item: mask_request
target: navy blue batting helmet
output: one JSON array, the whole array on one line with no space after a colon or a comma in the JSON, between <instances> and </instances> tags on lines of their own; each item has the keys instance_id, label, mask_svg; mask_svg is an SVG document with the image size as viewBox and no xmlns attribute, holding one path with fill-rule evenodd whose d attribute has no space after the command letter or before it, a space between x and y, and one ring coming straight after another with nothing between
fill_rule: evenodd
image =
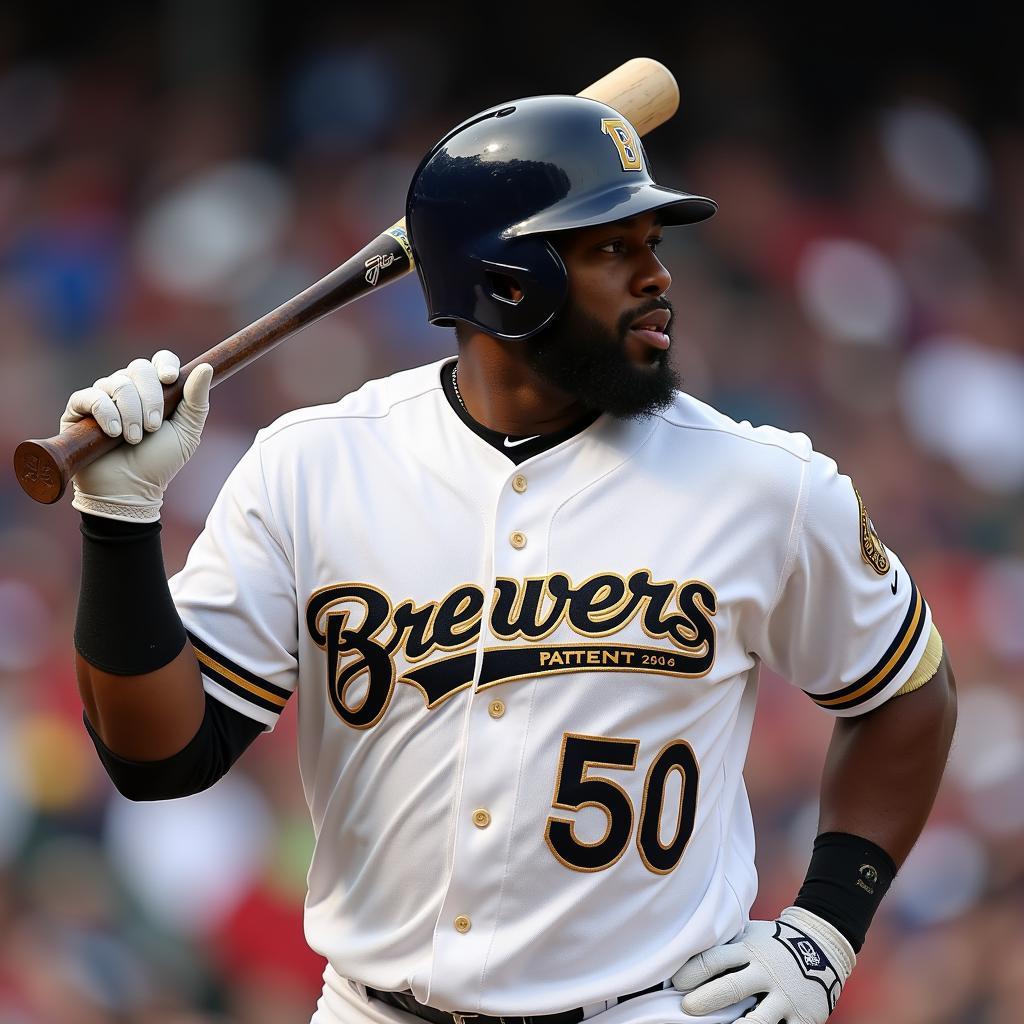
<instances>
[{"instance_id":1,"label":"navy blue batting helmet","mask_svg":"<svg viewBox=\"0 0 1024 1024\"><path fill-rule=\"evenodd\" d=\"M555 232L607 223L657 210L666 225L693 223L709 218L717 208L714 201L655 184L638 133L621 114L603 103L582 97L553 95L520 99L491 108L460 124L434 146L416 170L407 197L406 218L431 323L445 327L463 320L485 332L509 340L528 338L549 324L561 308L568 292L568 276L561 258L546 236ZM523 295L517 300L510 299L500 279L513 278Z\"/></svg>"}]
</instances>

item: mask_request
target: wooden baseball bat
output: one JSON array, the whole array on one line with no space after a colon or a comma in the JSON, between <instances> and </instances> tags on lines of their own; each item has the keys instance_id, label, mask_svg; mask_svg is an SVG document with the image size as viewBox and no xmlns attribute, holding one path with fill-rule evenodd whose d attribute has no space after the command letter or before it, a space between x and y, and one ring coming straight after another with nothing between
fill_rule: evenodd
<instances>
[{"instance_id":1,"label":"wooden baseball bat","mask_svg":"<svg viewBox=\"0 0 1024 1024\"><path fill-rule=\"evenodd\" d=\"M214 386L294 334L332 312L370 292L407 274L414 268L413 251L403 218L318 282L184 365L175 383L164 386L164 417L169 416L181 399L184 382L194 367L204 362L212 364ZM60 499L70 479L83 468L124 442L122 437L108 437L92 417L85 417L73 426L48 439L27 440L18 445L14 457L15 472L22 489L36 501L49 504ZM679 93L674 77L666 67L653 59L640 57L629 60L578 94L604 103L620 111L642 136L665 121L678 109Z\"/></svg>"}]
</instances>

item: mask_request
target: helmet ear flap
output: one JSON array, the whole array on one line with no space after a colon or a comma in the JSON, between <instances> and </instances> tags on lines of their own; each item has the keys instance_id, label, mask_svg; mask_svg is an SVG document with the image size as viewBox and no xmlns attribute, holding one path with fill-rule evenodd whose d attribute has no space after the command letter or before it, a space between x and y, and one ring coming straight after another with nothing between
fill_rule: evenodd
<instances>
[{"instance_id":1,"label":"helmet ear flap","mask_svg":"<svg viewBox=\"0 0 1024 1024\"><path fill-rule=\"evenodd\" d=\"M542 237L526 237L511 240L503 245L502 259L489 259L482 255L476 258L477 270L472 319L466 318L486 332L508 340L524 339L534 334L551 322L564 303L568 290L568 278L564 263L552 245Z\"/></svg>"}]
</instances>

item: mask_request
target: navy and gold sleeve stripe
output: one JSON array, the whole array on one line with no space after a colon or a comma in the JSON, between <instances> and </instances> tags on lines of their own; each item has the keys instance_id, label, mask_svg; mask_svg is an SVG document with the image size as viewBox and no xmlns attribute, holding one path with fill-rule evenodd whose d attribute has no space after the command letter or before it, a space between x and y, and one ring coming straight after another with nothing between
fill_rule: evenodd
<instances>
[{"instance_id":1,"label":"navy and gold sleeve stripe","mask_svg":"<svg viewBox=\"0 0 1024 1024\"><path fill-rule=\"evenodd\" d=\"M283 709L292 693L253 674L219 653L189 630L188 636L201 667L203 674L226 689L258 707L279 714Z\"/></svg>"},{"instance_id":2,"label":"navy and gold sleeve stripe","mask_svg":"<svg viewBox=\"0 0 1024 1024\"><path fill-rule=\"evenodd\" d=\"M884 689L897 675L905 665L917 645L927 617L925 602L916 585L911 578L911 593L909 607L901 626L889 647L872 669L848 686L822 695L807 693L815 703L830 710L845 710L856 707L870 700Z\"/></svg>"}]
</instances>

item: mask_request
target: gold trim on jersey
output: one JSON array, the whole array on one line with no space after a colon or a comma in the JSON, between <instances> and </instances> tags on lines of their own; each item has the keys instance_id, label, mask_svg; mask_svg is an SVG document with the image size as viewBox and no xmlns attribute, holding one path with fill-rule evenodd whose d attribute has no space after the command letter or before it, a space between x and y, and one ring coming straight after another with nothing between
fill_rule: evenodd
<instances>
[{"instance_id":1,"label":"gold trim on jersey","mask_svg":"<svg viewBox=\"0 0 1024 1024\"><path fill-rule=\"evenodd\" d=\"M432 711L456 694L472 687L472 680L459 684L452 688L447 690L436 698L432 698L426 688L415 679L407 675L403 675L397 681L408 684L419 690L424 700L425 708ZM443 661L453 661L456 659L443 659Z\"/></svg>"},{"instance_id":2,"label":"gold trim on jersey","mask_svg":"<svg viewBox=\"0 0 1024 1024\"><path fill-rule=\"evenodd\" d=\"M194 649L196 656L200 663L228 679L236 685L282 708L287 704L286 699L279 697L265 689L249 682L238 675L218 664L211 658L203 652Z\"/></svg>"},{"instance_id":3,"label":"gold trim on jersey","mask_svg":"<svg viewBox=\"0 0 1024 1024\"><path fill-rule=\"evenodd\" d=\"M262 679L226 657L191 631L186 632L202 672L207 678L258 707L276 714L280 714L292 692Z\"/></svg>"},{"instance_id":4,"label":"gold trim on jersey","mask_svg":"<svg viewBox=\"0 0 1024 1024\"><path fill-rule=\"evenodd\" d=\"M870 671L846 687L822 695L808 694L815 703L824 708L832 710L848 709L863 704L883 690L901 671L920 638L926 617L927 606L914 581L910 579L911 594L908 610L899 630L884 654Z\"/></svg>"}]
</instances>

